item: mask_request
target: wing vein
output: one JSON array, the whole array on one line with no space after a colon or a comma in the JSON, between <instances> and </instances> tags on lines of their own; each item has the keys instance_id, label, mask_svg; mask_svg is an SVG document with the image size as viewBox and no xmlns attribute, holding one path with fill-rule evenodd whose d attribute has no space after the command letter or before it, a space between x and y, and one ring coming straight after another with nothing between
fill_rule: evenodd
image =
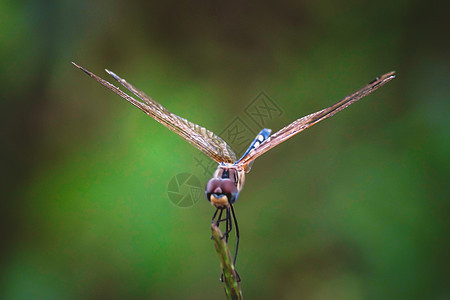
<instances>
[{"instance_id":1,"label":"wing vein","mask_svg":"<svg viewBox=\"0 0 450 300\"><path fill-rule=\"evenodd\" d=\"M394 72L389 72L377 78L362 88L333 105L329 107L303 117L293 122L272 135L267 139L254 151L242 158L239 162L239 164L245 165L281 143L302 131L319 122L336 114L362 98L373 92L391 80L395 77Z\"/></svg>"},{"instance_id":2,"label":"wing vein","mask_svg":"<svg viewBox=\"0 0 450 300\"><path fill-rule=\"evenodd\" d=\"M105 70L126 88L143 101L141 102L125 93L117 87L106 81L98 76L78 65L74 63L73 64L101 84L126 100L154 119L174 132L201 151L209 157L218 162L223 162L232 163L236 161L236 157L232 149L225 141L215 134L207 129L189 121L172 113L163 106L132 85L109 70Z\"/></svg>"}]
</instances>

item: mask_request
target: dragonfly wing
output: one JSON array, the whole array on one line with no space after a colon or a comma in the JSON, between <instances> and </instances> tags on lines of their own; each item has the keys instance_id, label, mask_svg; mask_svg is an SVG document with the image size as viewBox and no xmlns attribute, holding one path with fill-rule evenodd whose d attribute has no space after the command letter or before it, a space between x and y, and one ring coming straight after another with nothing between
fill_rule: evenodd
<instances>
[{"instance_id":1,"label":"dragonfly wing","mask_svg":"<svg viewBox=\"0 0 450 300\"><path fill-rule=\"evenodd\" d=\"M228 144L218 136L205 128L193 123L170 112L170 111L138 89L133 86L112 72L107 70L106 71L125 87L142 100L142 101L137 100L110 83L106 81L89 71L74 63L73 64L77 67L82 70L97 81L135 106L180 136L208 156L217 162L235 163L236 159L236 155Z\"/></svg>"},{"instance_id":2,"label":"dragonfly wing","mask_svg":"<svg viewBox=\"0 0 450 300\"><path fill-rule=\"evenodd\" d=\"M364 87L335 104L329 107L301 118L293 122L272 135L266 140L256 149L250 152L245 156L241 158L238 164L245 165L284 141L290 138L296 134L321 121L332 116L376 90L391 80L395 77L394 72L390 72L378 77Z\"/></svg>"}]
</instances>

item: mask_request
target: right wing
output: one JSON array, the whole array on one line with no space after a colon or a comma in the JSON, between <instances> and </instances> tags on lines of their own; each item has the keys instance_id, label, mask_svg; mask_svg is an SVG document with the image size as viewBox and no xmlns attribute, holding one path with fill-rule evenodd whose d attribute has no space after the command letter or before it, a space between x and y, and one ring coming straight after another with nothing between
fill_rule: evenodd
<instances>
[{"instance_id":1,"label":"right wing","mask_svg":"<svg viewBox=\"0 0 450 300\"><path fill-rule=\"evenodd\" d=\"M354 93L344 98L344 99L329 107L298 119L269 137L256 149L248 153L241 158L238 163L245 166L258 157L296 134L325 119L332 116L376 90L394 78L395 78L395 72L389 72L377 78L365 86Z\"/></svg>"},{"instance_id":2,"label":"right wing","mask_svg":"<svg viewBox=\"0 0 450 300\"><path fill-rule=\"evenodd\" d=\"M217 162L235 163L236 159L236 155L228 144L218 136L205 128L191 122L172 113L160 104L152 99L143 92L133 86L126 81L110 71L105 70L126 88L142 100L141 102L128 95L118 88L82 67L72 62L72 64L86 73L97 81L135 106L180 136L208 156Z\"/></svg>"}]
</instances>

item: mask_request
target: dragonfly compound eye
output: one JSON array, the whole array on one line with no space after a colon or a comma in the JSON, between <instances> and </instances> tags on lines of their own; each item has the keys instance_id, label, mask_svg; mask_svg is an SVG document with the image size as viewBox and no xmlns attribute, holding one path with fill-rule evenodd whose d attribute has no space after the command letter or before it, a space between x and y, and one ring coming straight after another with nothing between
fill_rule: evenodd
<instances>
[{"instance_id":1,"label":"dragonfly compound eye","mask_svg":"<svg viewBox=\"0 0 450 300\"><path fill-rule=\"evenodd\" d=\"M227 208L231 204L235 202L237 198L237 193L238 193L236 185L231 179L225 178L227 179L219 178L212 178L208 183L206 187L205 194L208 200L213 205L218 208Z\"/></svg>"}]
</instances>

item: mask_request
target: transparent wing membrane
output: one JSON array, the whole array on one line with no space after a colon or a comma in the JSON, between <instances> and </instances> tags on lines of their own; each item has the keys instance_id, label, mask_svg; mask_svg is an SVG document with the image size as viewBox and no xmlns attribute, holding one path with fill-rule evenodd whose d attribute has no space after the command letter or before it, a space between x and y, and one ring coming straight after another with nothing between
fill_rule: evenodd
<instances>
[{"instance_id":1,"label":"transparent wing membrane","mask_svg":"<svg viewBox=\"0 0 450 300\"><path fill-rule=\"evenodd\" d=\"M298 119L269 137L254 151L250 151L239 160L238 164L245 166L258 157L284 141L290 138L296 134L319 122L334 115L364 97L373 92L391 80L395 77L394 72L389 72L377 78L362 88L332 106Z\"/></svg>"},{"instance_id":2,"label":"transparent wing membrane","mask_svg":"<svg viewBox=\"0 0 450 300\"><path fill-rule=\"evenodd\" d=\"M126 88L143 101L137 100L110 83L106 81L89 71L74 63L73 64L77 67L82 70L97 81L141 110L145 113L177 134L194 146L208 156L217 162L235 163L236 157L230 146L218 136L205 128L191 122L172 113L160 104L132 85L109 70L105 70Z\"/></svg>"}]
</instances>

